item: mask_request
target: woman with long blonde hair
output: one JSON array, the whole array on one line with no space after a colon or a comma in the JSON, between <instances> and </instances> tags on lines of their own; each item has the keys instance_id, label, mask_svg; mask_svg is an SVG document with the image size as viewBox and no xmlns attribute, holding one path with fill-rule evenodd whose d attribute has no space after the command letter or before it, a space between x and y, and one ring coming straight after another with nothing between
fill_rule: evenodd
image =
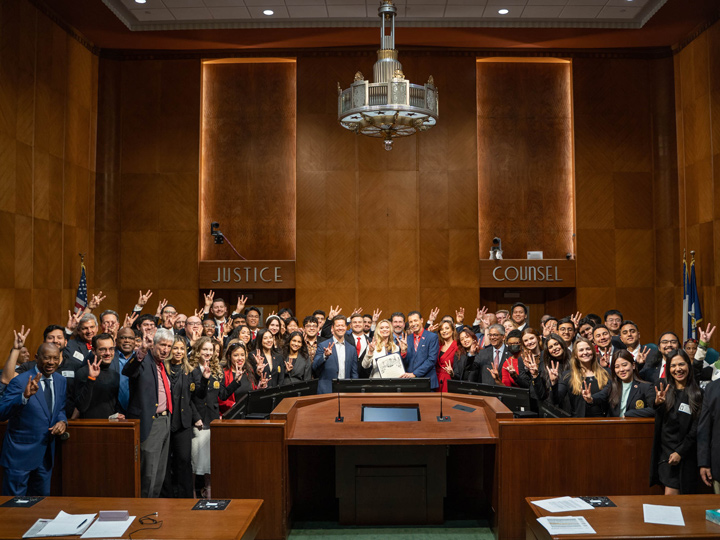
<instances>
[{"instance_id":1,"label":"woman with long blonde hair","mask_svg":"<svg viewBox=\"0 0 720 540\"><path fill-rule=\"evenodd\" d=\"M563 373L557 373L560 368L559 363L551 360L547 366L552 384L552 398L554 403L562 407L576 417L601 417L606 416L605 404L588 404L582 396L584 390L594 394L606 388L611 383L608 371L599 364L595 347L590 341L582 337L576 341L573 349L569 368Z\"/></svg>"},{"instance_id":2,"label":"woman with long blonde hair","mask_svg":"<svg viewBox=\"0 0 720 540\"><path fill-rule=\"evenodd\" d=\"M377 359L386 355L399 352L400 348L393 340L392 326L389 320L383 319L377 323L373 339L369 344L365 355L362 361L362 367L366 369L372 368L370 378L381 378L377 365Z\"/></svg>"}]
</instances>

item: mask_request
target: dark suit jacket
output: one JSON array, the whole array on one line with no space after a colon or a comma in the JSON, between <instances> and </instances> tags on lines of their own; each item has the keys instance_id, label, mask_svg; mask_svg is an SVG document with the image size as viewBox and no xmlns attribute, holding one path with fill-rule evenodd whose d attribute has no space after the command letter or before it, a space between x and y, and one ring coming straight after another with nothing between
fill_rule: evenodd
<instances>
[{"instance_id":1,"label":"dark suit jacket","mask_svg":"<svg viewBox=\"0 0 720 540\"><path fill-rule=\"evenodd\" d=\"M299 353L293 364L293 369L289 372L285 371L285 376L283 381L283 385L296 383L309 380L311 379L311 369L312 365L310 359ZM283 357L283 364L288 358Z\"/></svg>"},{"instance_id":2,"label":"dark suit jacket","mask_svg":"<svg viewBox=\"0 0 720 540\"><path fill-rule=\"evenodd\" d=\"M655 399L655 389L652 383L637 381L632 382L632 387L628 396L625 415L627 417L655 417L654 403ZM608 411L608 415L614 417L620 417L621 407L620 402L612 408L609 403L609 398L612 388L615 383L611 383L592 396L594 404L602 404Z\"/></svg>"},{"instance_id":3,"label":"dark suit jacket","mask_svg":"<svg viewBox=\"0 0 720 540\"><path fill-rule=\"evenodd\" d=\"M65 348L68 352L69 356L79 361L84 364L87 362L87 358L92 354L92 351L87 349L86 343L76 339L69 339Z\"/></svg>"},{"instance_id":4,"label":"dark suit jacket","mask_svg":"<svg viewBox=\"0 0 720 540\"><path fill-rule=\"evenodd\" d=\"M56 372L63 376L66 381L66 404L65 409L66 417L70 418L74 412L75 406L75 381L76 371L83 365L81 361L72 357L66 346L62 351L62 361ZM30 361L21 365L16 368L16 373L20 374L33 369L37 366L35 361Z\"/></svg>"},{"instance_id":5,"label":"dark suit jacket","mask_svg":"<svg viewBox=\"0 0 720 540\"><path fill-rule=\"evenodd\" d=\"M430 378L431 384L431 388L434 389L438 387L438 381L435 367L438 359L439 347L439 340L437 334L424 329L421 336L416 350L414 343L414 334L408 334L407 339L408 349L404 361L407 373L412 373L418 378Z\"/></svg>"},{"instance_id":6,"label":"dark suit jacket","mask_svg":"<svg viewBox=\"0 0 720 540\"><path fill-rule=\"evenodd\" d=\"M37 371L33 369L15 377L8 385L0 401L0 421L9 420L0 457L0 465L6 469L30 471L40 468L49 448L51 458L54 453L55 437L50 434L49 429L59 421L67 422L65 411L66 382L64 377L56 372L52 376L54 395L54 403L53 410L49 412L43 389L43 383L39 382L38 391L30 397L26 405L22 404L23 393L30 378L36 376Z\"/></svg>"},{"instance_id":7,"label":"dark suit jacket","mask_svg":"<svg viewBox=\"0 0 720 540\"><path fill-rule=\"evenodd\" d=\"M150 351L141 362L134 356L124 367L122 374L129 378L129 399L126 417L140 419L140 438L141 442L145 441L149 435L157 409L158 397L158 378L156 362ZM168 396L169 401L173 396Z\"/></svg>"},{"instance_id":8,"label":"dark suit jacket","mask_svg":"<svg viewBox=\"0 0 720 540\"><path fill-rule=\"evenodd\" d=\"M339 372L339 360L337 354L337 347L333 346L331 354L326 358L324 352L325 348L329 346L332 340L327 340L319 344L312 365L312 369L317 375L319 380L318 385L318 394L328 393L332 392L332 381L338 378ZM358 362L356 349L351 342L345 341L345 379L357 379L358 375L357 368Z\"/></svg>"},{"instance_id":9,"label":"dark suit jacket","mask_svg":"<svg viewBox=\"0 0 720 540\"><path fill-rule=\"evenodd\" d=\"M492 366L494 362L494 346L488 346L488 347L481 349L476 356L473 367L474 374L474 382L478 382L491 385L498 385L487 368ZM511 356L507 347L505 347L501 356L498 368L499 373L506 361Z\"/></svg>"},{"instance_id":10,"label":"dark suit jacket","mask_svg":"<svg viewBox=\"0 0 720 540\"><path fill-rule=\"evenodd\" d=\"M195 406L197 413L202 420L204 429L209 429L212 421L220 418L219 403L220 400L227 400L229 396L233 395L235 391L239 386L239 382L234 380L226 386L224 372L218 379L213 373L209 378L205 378L202 373L201 368L197 367L189 375L193 391L191 396L192 402Z\"/></svg>"},{"instance_id":11,"label":"dark suit jacket","mask_svg":"<svg viewBox=\"0 0 720 540\"><path fill-rule=\"evenodd\" d=\"M474 373L472 370L473 363L475 359L475 356L469 356L464 353L456 357L454 361L452 379L459 380L470 381Z\"/></svg>"},{"instance_id":12,"label":"dark suit jacket","mask_svg":"<svg viewBox=\"0 0 720 540\"><path fill-rule=\"evenodd\" d=\"M371 369L366 369L362 367L362 362L365 357L367 353L367 346L370 342L373 339L369 337L362 335L367 339L367 343L365 349L361 353L358 358L358 363L357 368L358 374L358 378L369 378L371 373ZM357 353L357 337L351 332L353 331L348 331L345 338L347 342L351 343L355 347Z\"/></svg>"},{"instance_id":13,"label":"dark suit jacket","mask_svg":"<svg viewBox=\"0 0 720 540\"><path fill-rule=\"evenodd\" d=\"M697 430L697 443L698 467L710 467L713 479L720 479L720 380L715 380L708 384L705 389L702 409Z\"/></svg>"},{"instance_id":14,"label":"dark suit jacket","mask_svg":"<svg viewBox=\"0 0 720 540\"><path fill-rule=\"evenodd\" d=\"M174 432L192 427L197 420L201 419L195 405L192 401L191 380L191 373L185 374L181 369L176 377L172 377L168 374L171 389L173 408L171 419L171 431Z\"/></svg>"}]
</instances>

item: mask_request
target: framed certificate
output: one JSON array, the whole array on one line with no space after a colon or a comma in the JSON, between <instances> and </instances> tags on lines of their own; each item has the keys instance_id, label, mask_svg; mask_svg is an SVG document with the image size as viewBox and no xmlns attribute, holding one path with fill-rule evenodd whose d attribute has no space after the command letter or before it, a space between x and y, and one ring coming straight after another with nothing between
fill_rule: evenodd
<instances>
[{"instance_id":1,"label":"framed certificate","mask_svg":"<svg viewBox=\"0 0 720 540\"><path fill-rule=\"evenodd\" d=\"M380 376L385 379L398 378L405 373L405 371L402 359L399 353L393 353L381 357L375 360Z\"/></svg>"}]
</instances>

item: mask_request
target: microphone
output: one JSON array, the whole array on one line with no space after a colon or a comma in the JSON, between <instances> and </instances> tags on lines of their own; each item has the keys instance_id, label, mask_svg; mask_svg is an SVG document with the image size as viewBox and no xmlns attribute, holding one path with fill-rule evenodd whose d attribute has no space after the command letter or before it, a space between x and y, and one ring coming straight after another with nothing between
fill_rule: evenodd
<instances>
[{"instance_id":1,"label":"microphone","mask_svg":"<svg viewBox=\"0 0 720 540\"><path fill-rule=\"evenodd\" d=\"M335 419L335 423L340 423L344 422L344 418L341 414L340 395L338 391L337 395L338 401L338 413L336 418Z\"/></svg>"},{"instance_id":2,"label":"microphone","mask_svg":"<svg viewBox=\"0 0 720 540\"><path fill-rule=\"evenodd\" d=\"M450 422L452 417L448 416L444 416L443 413L443 394L442 387L441 385L440 392L440 415L436 417L438 422Z\"/></svg>"}]
</instances>

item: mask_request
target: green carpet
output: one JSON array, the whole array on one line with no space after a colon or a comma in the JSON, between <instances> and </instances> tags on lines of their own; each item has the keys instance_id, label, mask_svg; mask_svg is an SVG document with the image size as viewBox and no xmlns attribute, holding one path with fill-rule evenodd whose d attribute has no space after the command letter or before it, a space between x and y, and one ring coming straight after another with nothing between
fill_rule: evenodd
<instances>
[{"instance_id":1,"label":"green carpet","mask_svg":"<svg viewBox=\"0 0 720 540\"><path fill-rule=\"evenodd\" d=\"M341 526L337 523L325 522L312 522L294 523L289 536L289 540L302 540L320 538L338 540L351 539L355 540L391 538L393 540L447 539L456 540L495 540L490 528L486 522L472 521L454 521L436 526L410 527L375 527Z\"/></svg>"}]
</instances>

